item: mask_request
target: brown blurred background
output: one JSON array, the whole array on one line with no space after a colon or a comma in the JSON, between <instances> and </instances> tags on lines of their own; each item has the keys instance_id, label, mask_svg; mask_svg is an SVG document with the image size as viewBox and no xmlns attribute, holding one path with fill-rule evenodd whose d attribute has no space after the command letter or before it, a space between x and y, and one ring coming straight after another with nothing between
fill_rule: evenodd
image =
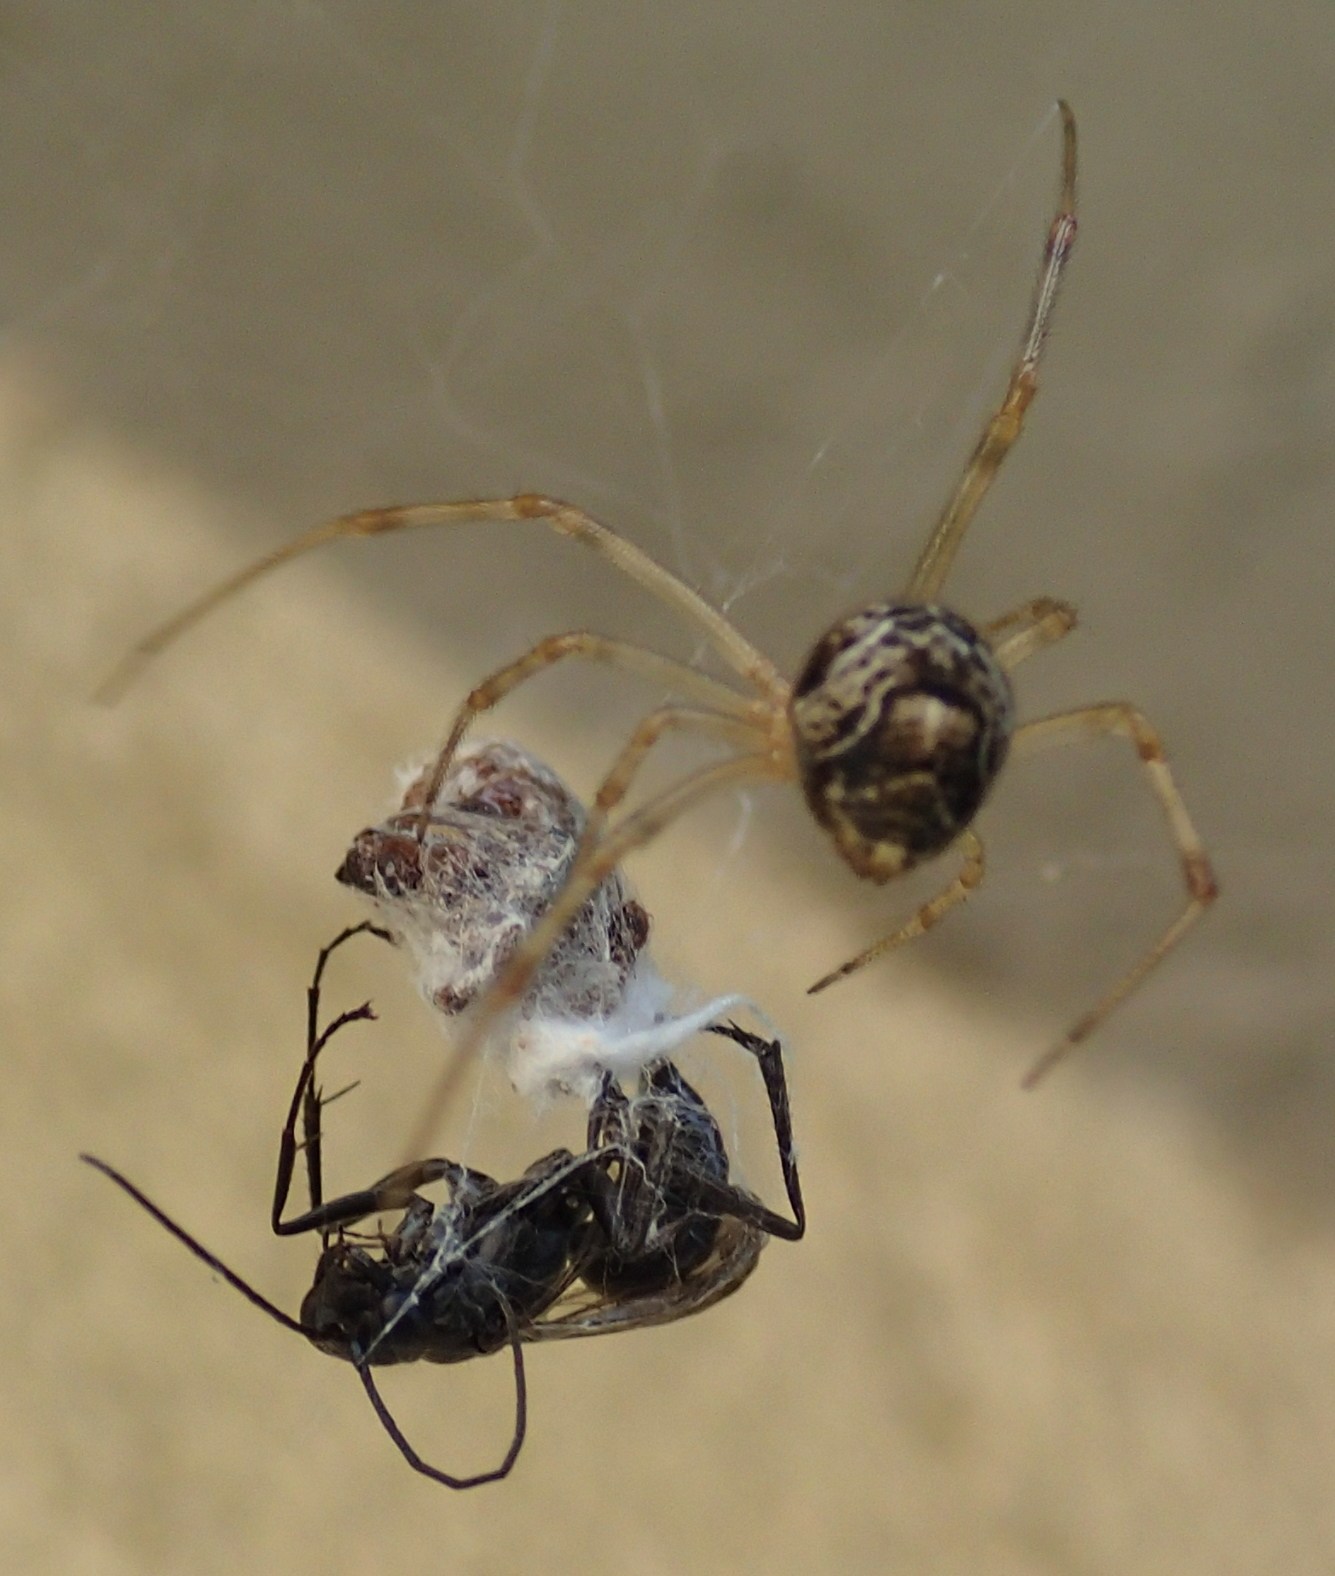
<instances>
[{"instance_id":1,"label":"brown blurred background","mask_svg":"<svg viewBox=\"0 0 1335 1576\"><path fill-rule=\"evenodd\" d=\"M12 1049L0 1119L8 1179L0 1543L5 1570L879 1570L982 1573L1313 1572L1335 1563L1335 1074L1331 1058L1330 425L1335 392L1334 36L1325 0L1185 5L385 5L8 5L0 15L0 486L5 500L6 1014ZM742 1296L690 1325L533 1355L530 1444L508 1484L456 1498L413 1477L378 1431L352 1376L261 1319L74 1158L85 1147L114 1159L256 1283L295 1308L314 1253L265 1227L276 1133L301 1050L302 992L316 947L355 912L330 877L348 838L381 804L393 765L432 742L466 685L543 633L584 624L692 654L689 641L593 561L533 530L351 546L290 571L201 629L109 714L86 697L127 643L214 577L325 515L368 503L537 488L577 498L731 608L742 628L786 667L846 605L897 588L1006 374L1056 184L1055 95L1074 101L1082 135L1081 238L1031 426L960 559L952 596L981 617L1045 591L1078 603L1082 631L1022 674L1025 712L1126 695L1160 725L1226 887L1218 913L1094 1043L1035 1096L1018 1092L1019 1072L1169 917L1179 878L1129 750L1110 744L1017 766L985 816L993 873L979 898L928 941L814 1002L801 989L931 887L861 892L781 793L703 811L634 866L665 964L702 988L755 994L788 1033L812 1233L801 1247L773 1246ZM359 1186L393 1162L441 1043L393 959L364 956L336 976L340 1003L373 992L386 1023L342 1048L363 1088L330 1114L334 1185ZM500 1457L511 1403L502 1362L395 1375L389 1394L424 1453L460 1472ZM586 788L646 698L633 685L580 670L537 683L498 718ZM504 1168L549 1140L497 1102L466 1139L476 1163ZM745 1173L775 1191L762 1130L745 1121Z\"/></svg>"}]
</instances>

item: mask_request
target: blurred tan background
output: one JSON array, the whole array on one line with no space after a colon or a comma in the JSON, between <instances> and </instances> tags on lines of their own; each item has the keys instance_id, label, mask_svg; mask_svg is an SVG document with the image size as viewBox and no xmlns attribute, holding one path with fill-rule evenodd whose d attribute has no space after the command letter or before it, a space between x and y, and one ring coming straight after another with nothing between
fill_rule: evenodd
<instances>
[{"instance_id":1,"label":"blurred tan background","mask_svg":"<svg viewBox=\"0 0 1335 1576\"><path fill-rule=\"evenodd\" d=\"M102 1572L611 1569L1063 1573L1327 1571L1335 1561L1335 1078L1331 1059L1330 426L1335 390L1331 12L1325 3L1182 5L360 5L255 3L7 7L0 15L0 493L5 501L6 1011L11 1050L0 1119L7 1170L0 1555L6 1570ZM1039 1094L1019 1093L1020 1071L1172 913L1179 878L1130 753L1111 744L1014 768L985 817L993 873L978 899L933 938L813 1002L801 990L929 888L861 892L784 795L713 806L635 864L664 964L701 987L756 995L788 1033L812 1231L800 1248L776 1244L732 1303L675 1329L533 1353L530 1443L509 1483L456 1498L412 1476L377 1429L353 1376L264 1321L74 1158L85 1147L113 1159L269 1294L295 1309L315 1254L266 1229L276 1134L300 1054L303 990L316 947L356 912L330 875L402 760L433 741L465 686L544 632L586 624L692 654L677 632L591 560L533 531L351 546L294 569L217 617L110 713L86 697L127 643L216 576L327 514L369 503L538 488L580 500L700 585L785 666L847 605L897 588L1005 376L1056 184L1055 95L1074 101L1082 134L1081 237L1030 429L959 560L953 598L981 617L1045 591L1078 603L1083 630L1022 673L1026 712L1126 695L1159 724L1225 884L1225 902L1156 981ZM330 1113L333 1184L359 1186L393 1162L441 1043L393 957L349 959L331 988L340 1003L372 992L386 1022L341 1048L362 1089ZM395 1374L388 1393L424 1454L461 1473L500 1457L511 1403L502 1363ZM631 684L576 671L535 684L502 718L585 789L645 699ZM499 1104L469 1138L475 1162L503 1169L549 1139ZM744 1123L745 1174L775 1192L762 1129Z\"/></svg>"}]
</instances>

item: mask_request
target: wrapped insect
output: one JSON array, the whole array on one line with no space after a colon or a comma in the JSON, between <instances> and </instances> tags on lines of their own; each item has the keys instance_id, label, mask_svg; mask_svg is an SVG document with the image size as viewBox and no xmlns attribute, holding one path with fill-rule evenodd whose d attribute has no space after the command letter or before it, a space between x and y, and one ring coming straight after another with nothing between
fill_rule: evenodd
<instances>
[{"instance_id":1,"label":"wrapped insect","mask_svg":"<svg viewBox=\"0 0 1335 1576\"><path fill-rule=\"evenodd\" d=\"M581 1156L559 1149L533 1164L514 1182L502 1182L447 1159L428 1159L397 1168L368 1188L324 1201L322 1171L322 1094L315 1082L317 1060L337 1031L374 1015L367 1003L319 1027L320 989L328 958L350 937L368 931L389 941L388 933L367 923L345 931L320 953L308 996L306 1055L281 1135L270 1226L280 1236L319 1232L323 1250L296 1319L268 1300L104 1160L83 1156L254 1305L325 1352L352 1363L385 1430L413 1469L452 1489L475 1487L507 1476L520 1453L528 1424L524 1342L604 1334L673 1321L710 1306L737 1289L752 1271L768 1235L799 1239L805 1226L780 1048L728 1024L718 1029L757 1057L767 1089L793 1220L776 1214L730 1181L721 1133L699 1097L669 1063L644 1069L642 1094L629 1100L608 1074L590 1110L588 1148ZM509 1348L513 1359L516 1410L510 1443L498 1467L461 1477L432 1466L410 1445L379 1392L372 1369L410 1361L459 1362ZM293 1219L284 1220L299 1148L304 1152L311 1207ZM390 1232L353 1232L360 1221L395 1210L403 1214ZM447 1185L449 1200L435 1206L417 1190L438 1181Z\"/></svg>"},{"instance_id":2,"label":"wrapped insect","mask_svg":"<svg viewBox=\"0 0 1335 1576\"><path fill-rule=\"evenodd\" d=\"M561 891L576 857L587 814L579 799L552 769L512 741L486 740L463 745L428 806L424 800L433 761L403 772L397 806L383 821L356 834L336 878L371 900L377 917L408 953L423 996L446 1017L463 1013L492 986ZM615 868L587 898L549 953L499 1037L509 1056L509 1074L520 1093L535 1097L560 1088L593 1100L607 1071L626 1076L670 1055L701 1031L741 1008L758 1011L746 998L731 994L682 1010L677 992L655 969L647 950L651 919Z\"/></svg>"}]
</instances>

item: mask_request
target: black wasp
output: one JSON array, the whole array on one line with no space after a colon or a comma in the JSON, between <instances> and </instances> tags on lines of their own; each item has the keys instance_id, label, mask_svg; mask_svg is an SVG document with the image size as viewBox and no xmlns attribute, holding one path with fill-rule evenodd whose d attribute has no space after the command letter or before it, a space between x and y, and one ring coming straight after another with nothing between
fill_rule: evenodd
<instances>
[{"instance_id":1,"label":"black wasp","mask_svg":"<svg viewBox=\"0 0 1335 1576\"><path fill-rule=\"evenodd\" d=\"M362 931L390 940L388 933L366 922L346 930L320 952L308 996L306 1055L281 1135L270 1227L281 1236L318 1232L323 1244L312 1285L295 1319L254 1289L107 1162L81 1157L117 1184L196 1256L272 1319L354 1366L382 1425L412 1468L453 1489L469 1488L506 1477L521 1450L528 1422L523 1343L595 1335L671 1322L706 1308L736 1290L751 1273L768 1236L799 1240L806 1227L780 1047L729 1023L714 1028L755 1057L765 1083L792 1220L777 1214L728 1179L729 1164L720 1129L699 1095L669 1061L645 1068L633 1098L605 1074L590 1109L586 1152L557 1149L508 1183L447 1159L427 1159L397 1168L368 1188L325 1201L322 1186L322 1092L315 1082L317 1060L333 1036L350 1023L374 1017L369 1003L342 1013L320 1028L320 989L325 968L334 950ZM409 1443L381 1397L372 1369L417 1360L451 1364L506 1348L511 1350L516 1381L513 1437L498 1467L457 1477L427 1463ZM293 1219L284 1220L299 1148L304 1154L311 1207ZM391 1232L354 1232L356 1223L396 1210L403 1213ZM436 1206L417 1190L443 1181L450 1197Z\"/></svg>"}]
</instances>

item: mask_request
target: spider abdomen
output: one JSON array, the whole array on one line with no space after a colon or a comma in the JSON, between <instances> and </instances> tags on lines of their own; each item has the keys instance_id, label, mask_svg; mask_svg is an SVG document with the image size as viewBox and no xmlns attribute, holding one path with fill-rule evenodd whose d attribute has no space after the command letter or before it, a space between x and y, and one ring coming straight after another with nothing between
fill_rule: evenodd
<instances>
[{"instance_id":1,"label":"spider abdomen","mask_svg":"<svg viewBox=\"0 0 1335 1576\"><path fill-rule=\"evenodd\" d=\"M860 877L882 883L943 850L971 823L1006 757L1013 725L1012 691L1008 679L983 635L958 614L935 604L882 603L869 606L834 625L813 648L793 687L789 709L803 790L813 815L831 834L840 853Z\"/></svg>"}]
</instances>

